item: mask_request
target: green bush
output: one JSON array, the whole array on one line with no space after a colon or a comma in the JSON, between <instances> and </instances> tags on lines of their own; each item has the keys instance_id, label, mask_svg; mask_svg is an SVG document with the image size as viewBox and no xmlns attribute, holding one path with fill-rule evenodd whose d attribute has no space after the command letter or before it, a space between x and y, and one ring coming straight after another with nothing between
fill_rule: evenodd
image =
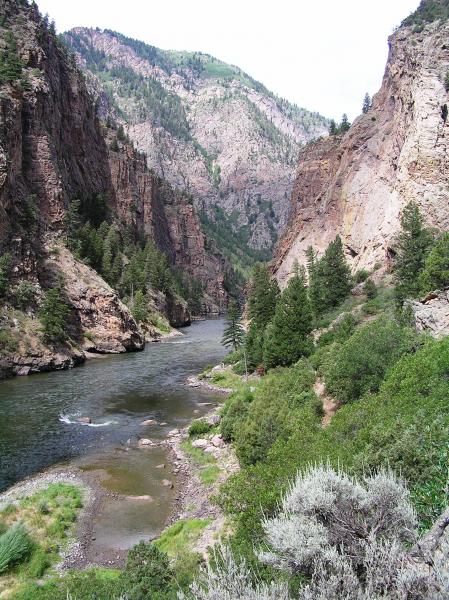
<instances>
[{"instance_id":1,"label":"green bush","mask_svg":"<svg viewBox=\"0 0 449 600\"><path fill-rule=\"evenodd\" d=\"M0 574L6 572L10 567L23 561L30 555L33 547L33 543L28 533L23 524L17 524L8 529L5 533L0 536Z\"/></svg>"},{"instance_id":2,"label":"green bush","mask_svg":"<svg viewBox=\"0 0 449 600\"><path fill-rule=\"evenodd\" d=\"M426 258L423 271L420 275L419 280L419 286L422 294L449 286L449 233L444 233L434 244Z\"/></svg>"},{"instance_id":3,"label":"green bush","mask_svg":"<svg viewBox=\"0 0 449 600\"><path fill-rule=\"evenodd\" d=\"M364 282L369 276L369 272L365 269L360 269L355 273L354 278L354 283L357 284Z\"/></svg>"},{"instance_id":4,"label":"green bush","mask_svg":"<svg viewBox=\"0 0 449 600\"><path fill-rule=\"evenodd\" d=\"M170 566L170 562L168 556L162 552L153 544L141 541L128 552L125 568L120 578L121 585L129 600L142 600L146 598L157 598L159 593L161 594L168 591L173 584L174 580L174 574Z\"/></svg>"},{"instance_id":5,"label":"green bush","mask_svg":"<svg viewBox=\"0 0 449 600\"><path fill-rule=\"evenodd\" d=\"M31 304L35 297L36 293L36 289L34 285L30 282L26 280L22 280L15 289L14 294L14 303L19 309L24 310Z\"/></svg>"},{"instance_id":6,"label":"green bush","mask_svg":"<svg viewBox=\"0 0 449 600\"><path fill-rule=\"evenodd\" d=\"M0 350L4 353L11 353L16 351L18 347L18 342L14 337L11 332L5 329L0 329Z\"/></svg>"},{"instance_id":7,"label":"green bush","mask_svg":"<svg viewBox=\"0 0 449 600\"><path fill-rule=\"evenodd\" d=\"M235 430L238 424L245 419L248 409L249 404L253 401L254 397L252 393L247 389L233 393L227 401L223 410L222 417L220 424L220 430L224 440L228 442L233 440L235 435Z\"/></svg>"},{"instance_id":8,"label":"green bush","mask_svg":"<svg viewBox=\"0 0 449 600\"><path fill-rule=\"evenodd\" d=\"M363 287L363 290L369 300L371 300L375 298L376 297L378 292L377 288L375 284L371 279L367 279Z\"/></svg>"},{"instance_id":9,"label":"green bush","mask_svg":"<svg viewBox=\"0 0 449 600\"><path fill-rule=\"evenodd\" d=\"M198 420L193 422L190 426L188 430L189 436L193 436L206 434L210 432L211 428L210 424L203 420Z\"/></svg>"},{"instance_id":10,"label":"green bush","mask_svg":"<svg viewBox=\"0 0 449 600\"><path fill-rule=\"evenodd\" d=\"M377 391L388 369L399 359L401 355L412 350L417 342L416 334L411 329L399 326L394 321L381 318L358 329L342 346L334 355L330 363L325 366L324 373L327 391L342 403L350 402L359 399L364 393Z\"/></svg>"}]
</instances>

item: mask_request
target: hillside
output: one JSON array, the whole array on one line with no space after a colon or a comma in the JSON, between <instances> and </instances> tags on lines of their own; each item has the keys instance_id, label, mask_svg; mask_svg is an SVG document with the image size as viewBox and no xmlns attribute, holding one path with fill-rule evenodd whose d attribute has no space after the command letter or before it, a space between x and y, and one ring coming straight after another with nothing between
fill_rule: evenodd
<instances>
[{"instance_id":1,"label":"hillside","mask_svg":"<svg viewBox=\"0 0 449 600\"><path fill-rule=\"evenodd\" d=\"M234 234L235 243L221 246L228 253L237 242L241 254L248 247L259 252L255 257L267 258L277 237L286 224L289 210L288 204L299 148L310 140L327 133L327 120L316 113L311 113L275 96L262 85L236 67L224 63L206 54L161 50L108 30L76 28L66 33L62 39L77 53L78 59L98 97L106 94L114 116L123 123L129 136L147 156L149 166L177 188L187 191L203 214L203 221L211 224L207 231L213 232L213 222L218 223ZM234 255L234 263L245 270L248 257L243 255L241 261ZM217 217L216 207L227 216L225 222Z\"/></svg>"},{"instance_id":2,"label":"hillside","mask_svg":"<svg viewBox=\"0 0 449 600\"><path fill-rule=\"evenodd\" d=\"M300 154L291 200L291 219L275 253L274 270L282 286L291 274L294 262L305 264L307 246L312 245L320 254L337 233L341 235L352 269L371 268L377 263L390 265L395 256L395 235L398 231L401 211L408 202L415 200L431 225L444 230L449 227L448 132L447 112L448 96L447 74L449 70L448 22L437 18L446 8L445 2L427 2L389 38L389 55L381 89L374 97L370 110L356 119L348 132L310 143Z\"/></svg>"},{"instance_id":3,"label":"hillside","mask_svg":"<svg viewBox=\"0 0 449 600\"><path fill-rule=\"evenodd\" d=\"M212 241L205 238L198 213L187 195L177 191L147 167L146 159L114 124L100 123L82 74L46 19L42 18L35 6L18 0L8 0L1 7L0 138L0 251L1 297L4 322L1 332L4 373L26 373L41 369L64 368L84 359L84 352L117 352L143 348L145 335L150 338L158 334L154 326L184 325L190 323L190 313L219 312L225 306L228 291L234 285L232 271ZM46 340L40 329L40 315L49 292L53 302L49 316L53 332ZM136 321L149 321L140 329ZM134 301L141 306L134 310Z\"/></svg>"}]
</instances>

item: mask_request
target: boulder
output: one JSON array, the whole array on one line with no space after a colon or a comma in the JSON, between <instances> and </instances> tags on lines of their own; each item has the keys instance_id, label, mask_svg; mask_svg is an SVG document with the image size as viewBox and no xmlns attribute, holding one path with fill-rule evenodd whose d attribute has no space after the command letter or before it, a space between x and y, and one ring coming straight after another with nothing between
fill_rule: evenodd
<instances>
[{"instance_id":1,"label":"boulder","mask_svg":"<svg viewBox=\"0 0 449 600\"><path fill-rule=\"evenodd\" d=\"M211 441L212 445L219 448L224 447L225 443L221 436L222 435L214 435L211 439Z\"/></svg>"},{"instance_id":2,"label":"boulder","mask_svg":"<svg viewBox=\"0 0 449 600\"><path fill-rule=\"evenodd\" d=\"M91 424L91 422L92 422L90 417L85 416L84 417L80 417L76 420L80 423L83 424Z\"/></svg>"},{"instance_id":3,"label":"boulder","mask_svg":"<svg viewBox=\"0 0 449 600\"><path fill-rule=\"evenodd\" d=\"M178 436L180 434L180 430L178 429L174 429L170 431L169 430L168 436L171 437Z\"/></svg>"},{"instance_id":4,"label":"boulder","mask_svg":"<svg viewBox=\"0 0 449 600\"><path fill-rule=\"evenodd\" d=\"M205 439L199 438L201 439L197 439L192 442L192 446L196 448L202 448L202 449L208 446L209 442Z\"/></svg>"},{"instance_id":5,"label":"boulder","mask_svg":"<svg viewBox=\"0 0 449 600\"><path fill-rule=\"evenodd\" d=\"M142 426L146 426L153 425L157 424L157 421L153 419L146 419L148 420L144 420L141 424Z\"/></svg>"},{"instance_id":6,"label":"boulder","mask_svg":"<svg viewBox=\"0 0 449 600\"><path fill-rule=\"evenodd\" d=\"M206 421L209 425L214 426L218 425L220 423L221 419L220 415L216 414L209 416Z\"/></svg>"},{"instance_id":7,"label":"boulder","mask_svg":"<svg viewBox=\"0 0 449 600\"><path fill-rule=\"evenodd\" d=\"M149 447L157 445L152 440L145 438L143 438L139 440L138 445L141 447Z\"/></svg>"},{"instance_id":8,"label":"boulder","mask_svg":"<svg viewBox=\"0 0 449 600\"><path fill-rule=\"evenodd\" d=\"M408 303L413 313L415 322L415 326L418 332L426 332L435 338L440 338L449 335L449 289L441 291L437 291L430 293L420 301L414 301Z\"/></svg>"},{"instance_id":9,"label":"boulder","mask_svg":"<svg viewBox=\"0 0 449 600\"><path fill-rule=\"evenodd\" d=\"M171 490L174 486L173 482L167 479L163 479L161 482L161 485L165 487L169 487Z\"/></svg>"}]
</instances>

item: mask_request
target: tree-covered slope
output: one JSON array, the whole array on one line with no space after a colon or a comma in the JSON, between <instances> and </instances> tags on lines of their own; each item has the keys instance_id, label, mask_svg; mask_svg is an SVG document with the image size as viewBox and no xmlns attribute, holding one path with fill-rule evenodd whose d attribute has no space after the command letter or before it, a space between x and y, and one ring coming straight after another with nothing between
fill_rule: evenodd
<instances>
[{"instance_id":1,"label":"tree-covered slope","mask_svg":"<svg viewBox=\"0 0 449 600\"><path fill-rule=\"evenodd\" d=\"M320 115L298 107L276 96L240 69L199 52L164 51L108 30L76 28L64 34L64 40L75 52L100 100L105 93L115 117L123 122L130 137L147 156L149 164L173 185L192 194L194 201L211 222L216 222L220 228L230 228L238 235L246 235L246 247L270 252L287 219L289 199L299 148L309 140L327 133L328 121ZM217 205L230 219L217 222ZM252 261L250 251L243 261Z\"/></svg>"}]
</instances>

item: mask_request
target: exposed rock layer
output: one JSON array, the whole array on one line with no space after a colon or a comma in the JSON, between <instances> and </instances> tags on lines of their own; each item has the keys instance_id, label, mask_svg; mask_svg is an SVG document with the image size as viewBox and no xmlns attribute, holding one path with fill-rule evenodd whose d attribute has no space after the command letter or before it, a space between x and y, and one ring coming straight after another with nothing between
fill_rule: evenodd
<instances>
[{"instance_id":1,"label":"exposed rock layer","mask_svg":"<svg viewBox=\"0 0 449 600\"><path fill-rule=\"evenodd\" d=\"M371 268L378 262L385 265L394 254L394 239L400 225L401 210L410 201L417 202L429 224L441 229L449 229L449 184L448 155L449 133L447 118L448 95L444 82L449 66L448 23L435 22L425 26L422 32L415 32L409 27L402 27L391 36L389 56L381 89L374 97L371 110L356 119L350 130L343 136L330 137L310 144L301 153L291 201L291 221L277 248L274 269L279 282L284 285L291 274L295 260L302 264L306 263L305 250L311 244L321 253L337 233L341 235L352 269Z\"/></svg>"}]
</instances>

